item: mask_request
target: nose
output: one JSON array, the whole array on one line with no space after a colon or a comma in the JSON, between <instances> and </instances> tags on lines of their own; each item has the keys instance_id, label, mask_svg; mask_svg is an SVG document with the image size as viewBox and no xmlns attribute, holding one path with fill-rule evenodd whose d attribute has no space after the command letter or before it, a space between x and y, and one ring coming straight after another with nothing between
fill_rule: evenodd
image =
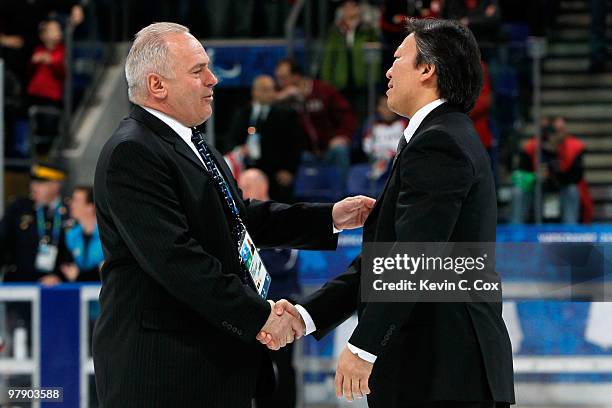
<instances>
[{"instance_id":1,"label":"nose","mask_svg":"<svg viewBox=\"0 0 612 408\"><path fill-rule=\"evenodd\" d=\"M387 79L391 79L392 77L392 67L390 67L387 71L385 75Z\"/></svg>"},{"instance_id":2,"label":"nose","mask_svg":"<svg viewBox=\"0 0 612 408\"><path fill-rule=\"evenodd\" d=\"M215 86L218 82L218 79L210 69L207 69L207 74L204 81L206 86L211 87Z\"/></svg>"}]
</instances>

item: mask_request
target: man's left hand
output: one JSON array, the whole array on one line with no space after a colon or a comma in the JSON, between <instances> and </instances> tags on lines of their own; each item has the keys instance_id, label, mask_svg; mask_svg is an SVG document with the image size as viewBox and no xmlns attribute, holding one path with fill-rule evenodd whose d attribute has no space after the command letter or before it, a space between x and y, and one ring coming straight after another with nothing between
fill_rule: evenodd
<instances>
[{"instance_id":1,"label":"man's left hand","mask_svg":"<svg viewBox=\"0 0 612 408\"><path fill-rule=\"evenodd\" d=\"M349 197L334 204L332 211L333 222L335 227L342 230L347 229L352 229L362 227L375 204L376 200L366 196L355 196L353 197Z\"/></svg>"},{"instance_id":2,"label":"man's left hand","mask_svg":"<svg viewBox=\"0 0 612 408\"><path fill-rule=\"evenodd\" d=\"M339 399L344 395L348 401L353 401L354 397L361 398L370 393L368 381L373 367L373 364L366 361L360 358L345 347L339 357L335 377L336 395Z\"/></svg>"}]
</instances>

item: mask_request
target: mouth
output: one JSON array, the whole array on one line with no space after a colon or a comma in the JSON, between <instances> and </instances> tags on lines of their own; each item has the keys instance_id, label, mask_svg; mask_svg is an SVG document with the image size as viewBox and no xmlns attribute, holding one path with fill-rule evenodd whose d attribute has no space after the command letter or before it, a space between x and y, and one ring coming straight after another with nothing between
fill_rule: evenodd
<instances>
[{"instance_id":1,"label":"mouth","mask_svg":"<svg viewBox=\"0 0 612 408\"><path fill-rule=\"evenodd\" d=\"M204 96L203 99L209 102L211 102L213 99L213 94L209 94L211 95Z\"/></svg>"}]
</instances>

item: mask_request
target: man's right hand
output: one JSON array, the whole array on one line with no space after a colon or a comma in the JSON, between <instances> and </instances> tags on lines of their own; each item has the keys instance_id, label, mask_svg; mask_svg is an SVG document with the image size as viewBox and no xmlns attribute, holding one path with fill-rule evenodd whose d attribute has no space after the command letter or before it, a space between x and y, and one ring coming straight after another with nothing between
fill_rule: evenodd
<instances>
[{"instance_id":1,"label":"man's right hand","mask_svg":"<svg viewBox=\"0 0 612 408\"><path fill-rule=\"evenodd\" d=\"M260 332L255 338L272 350L277 350L289 343L293 342L294 339L298 339L304 335L305 331L305 324L301 316L293 304L284 299L276 303L269 301L272 306L270 317Z\"/></svg>"}]
</instances>

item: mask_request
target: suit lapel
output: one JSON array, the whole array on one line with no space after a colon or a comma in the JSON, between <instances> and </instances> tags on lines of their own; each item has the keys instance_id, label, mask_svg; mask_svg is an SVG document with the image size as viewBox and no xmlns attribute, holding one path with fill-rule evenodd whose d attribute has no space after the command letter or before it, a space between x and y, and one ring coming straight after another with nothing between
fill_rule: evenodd
<instances>
[{"instance_id":1,"label":"suit lapel","mask_svg":"<svg viewBox=\"0 0 612 408\"><path fill-rule=\"evenodd\" d=\"M204 171L206 171L202 163L191 149L180 137L174 130L162 121L138 105L133 105L131 110L130 117L144 124L163 139L169 143L173 144L176 151Z\"/></svg>"},{"instance_id":2,"label":"suit lapel","mask_svg":"<svg viewBox=\"0 0 612 408\"><path fill-rule=\"evenodd\" d=\"M391 170L382 191L378 196L374 207L370 215L367 219L366 222L372 218L371 216L376 214L379 210L380 204L385 194L391 179L393 176L396 169L397 163L402 152L407 148L413 144L415 140L423 134L428 128L431 122L436 118L444 114L454 112L461 112L457 107L446 102L436 108L428 114L418 127L410 140L396 155L396 159L393 161ZM404 137L403 133L401 137Z\"/></svg>"}]
</instances>

